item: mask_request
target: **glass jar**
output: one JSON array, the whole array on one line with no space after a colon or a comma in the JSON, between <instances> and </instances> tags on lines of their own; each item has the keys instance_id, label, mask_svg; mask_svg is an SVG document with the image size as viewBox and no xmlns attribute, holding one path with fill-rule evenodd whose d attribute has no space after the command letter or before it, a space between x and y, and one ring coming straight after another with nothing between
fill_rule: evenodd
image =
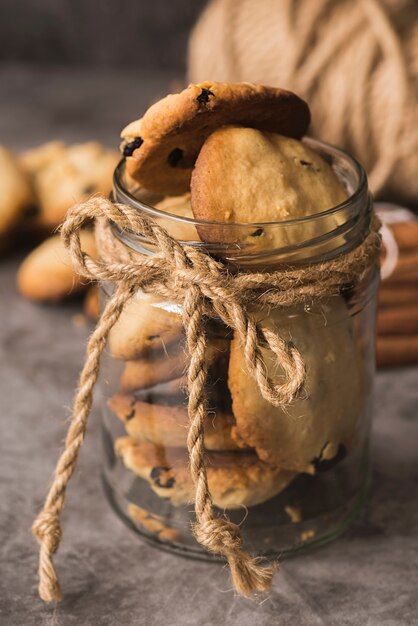
<instances>
[{"instance_id":1,"label":"glass jar","mask_svg":"<svg viewBox=\"0 0 418 626\"><path fill-rule=\"evenodd\" d=\"M208 418L205 427L206 463L209 485L218 515L225 513L240 526L247 550L255 554L285 556L332 539L346 529L360 509L370 482L369 438L374 370L375 308L379 269L372 267L360 285L342 290L342 294L283 309L254 310L252 314L295 344L305 361L308 373L303 395L284 410L268 405L244 367L242 348L230 329L214 319L208 323ZM180 305L140 292L132 298L110 336L108 350L102 366L101 383L103 394L104 482L107 495L118 515L141 536L161 547L200 558L217 559L198 544L192 533L194 490L188 467L187 434L186 352ZM154 206L162 198L133 187L126 178L123 160L115 171L113 199L133 206L165 227L169 234L228 263L232 270L270 271L289 263L297 267L340 255L360 244L368 232L373 208L364 171L356 160L340 150L310 139L305 141L328 161L349 192L348 199L340 205L315 216L280 222L257 224L219 224L203 222L161 211ZM122 244L138 254L153 254L154 248L144 237L120 231L113 227L113 234ZM281 374L268 354L264 354L269 373L279 379ZM109 297L110 286L104 284L102 298Z\"/></svg>"}]
</instances>

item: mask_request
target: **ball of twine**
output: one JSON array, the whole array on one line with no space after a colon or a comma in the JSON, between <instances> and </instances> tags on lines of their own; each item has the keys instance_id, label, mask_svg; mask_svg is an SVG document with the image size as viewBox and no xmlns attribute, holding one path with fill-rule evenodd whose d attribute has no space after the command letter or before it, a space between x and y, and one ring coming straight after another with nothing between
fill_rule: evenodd
<instances>
[{"instance_id":1,"label":"ball of twine","mask_svg":"<svg viewBox=\"0 0 418 626\"><path fill-rule=\"evenodd\" d=\"M189 79L194 82L205 80L248 81L284 87L295 91L307 100L312 110L311 135L344 148L356 155L368 171L370 186L375 195L409 203L418 202L418 59L418 3L414 0L258 0L211 0L191 35L189 50Z\"/></svg>"}]
</instances>

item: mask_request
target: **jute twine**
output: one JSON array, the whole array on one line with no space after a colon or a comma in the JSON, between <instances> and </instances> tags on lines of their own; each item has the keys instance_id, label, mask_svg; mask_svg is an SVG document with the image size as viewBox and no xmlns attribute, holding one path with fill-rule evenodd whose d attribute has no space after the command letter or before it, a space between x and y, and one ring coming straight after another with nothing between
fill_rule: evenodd
<instances>
[{"instance_id":1,"label":"jute twine","mask_svg":"<svg viewBox=\"0 0 418 626\"><path fill-rule=\"evenodd\" d=\"M312 114L310 135L347 150L358 158L368 172L369 184L374 196L392 197L416 204L418 200L418 177L414 174L418 169L418 8L415 0L210 0L190 37L188 78L195 83L209 79L229 82L248 81L290 89L308 101Z\"/></svg>"},{"instance_id":2,"label":"jute twine","mask_svg":"<svg viewBox=\"0 0 418 626\"><path fill-rule=\"evenodd\" d=\"M275 406L286 406L303 390L306 372L302 357L295 346L255 321L249 311L255 307L288 306L340 293L342 287L359 283L379 257L380 238L376 221L361 245L344 256L308 267L288 269L267 273L231 273L223 263L190 246L182 246L153 221L130 206L115 204L104 198L95 197L70 209L62 229L62 236L78 272L89 279L114 282L116 286L88 342L86 358L75 397L71 421L63 450L56 466L54 478L42 510L33 524L33 532L40 544L39 573L39 595L46 602L58 600L62 597L57 573L52 560L62 538L60 519L68 482L75 469L79 450L83 442L95 384L99 373L100 358L110 331L119 318L126 303L141 289L182 304L184 326L189 356L188 379L188 400L189 428L187 441L191 475L196 488L195 503L196 522L193 528L197 541L208 550L224 556L228 561L234 586L238 593L248 595L254 590L263 591L270 587L276 565L265 563L244 551L238 526L225 517L215 517L205 469L204 423L206 414L205 382L207 377L205 324L207 319L216 317L232 329L242 342L246 367L257 383L264 398ZM121 255L108 223L113 223L121 229L143 234L158 249L155 254L144 256L137 253ZM101 257L95 261L80 249L80 228L93 219L98 220L101 225L98 244ZM261 348L267 348L273 352L285 375L285 381L279 384L268 378Z\"/></svg>"}]
</instances>

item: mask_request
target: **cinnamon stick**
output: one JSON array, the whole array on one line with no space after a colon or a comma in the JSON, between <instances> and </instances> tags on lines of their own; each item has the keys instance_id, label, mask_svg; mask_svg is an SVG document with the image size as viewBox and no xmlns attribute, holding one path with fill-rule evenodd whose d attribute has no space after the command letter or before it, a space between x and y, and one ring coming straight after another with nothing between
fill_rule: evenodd
<instances>
[{"instance_id":1,"label":"cinnamon stick","mask_svg":"<svg viewBox=\"0 0 418 626\"><path fill-rule=\"evenodd\" d=\"M390 335L386 336L377 337L376 352L377 367L381 368L386 367L393 367L405 365L418 364L418 334L412 334L410 335L394 336Z\"/></svg>"},{"instance_id":2,"label":"cinnamon stick","mask_svg":"<svg viewBox=\"0 0 418 626\"><path fill-rule=\"evenodd\" d=\"M392 232L400 250L414 249L412 248L418 249L418 219L417 221L413 221L394 223L388 225Z\"/></svg>"},{"instance_id":3,"label":"cinnamon stick","mask_svg":"<svg viewBox=\"0 0 418 626\"><path fill-rule=\"evenodd\" d=\"M383 281L386 283L398 282L415 281L418 285L418 250L414 251L402 252L399 256L395 267L392 273Z\"/></svg>"},{"instance_id":4,"label":"cinnamon stick","mask_svg":"<svg viewBox=\"0 0 418 626\"><path fill-rule=\"evenodd\" d=\"M395 269L393 273L388 279L393 279L397 277L401 277L412 276L418 280L418 250L415 251L407 252L400 255L397 262Z\"/></svg>"},{"instance_id":5,"label":"cinnamon stick","mask_svg":"<svg viewBox=\"0 0 418 626\"><path fill-rule=\"evenodd\" d=\"M408 305L404 306L395 306L379 310L377 320L377 329L378 335L401 335L418 333L418 304Z\"/></svg>"},{"instance_id":6,"label":"cinnamon stick","mask_svg":"<svg viewBox=\"0 0 418 626\"><path fill-rule=\"evenodd\" d=\"M390 307L397 307L418 304L418 283L388 283L385 280L380 287L378 296L379 308Z\"/></svg>"}]
</instances>

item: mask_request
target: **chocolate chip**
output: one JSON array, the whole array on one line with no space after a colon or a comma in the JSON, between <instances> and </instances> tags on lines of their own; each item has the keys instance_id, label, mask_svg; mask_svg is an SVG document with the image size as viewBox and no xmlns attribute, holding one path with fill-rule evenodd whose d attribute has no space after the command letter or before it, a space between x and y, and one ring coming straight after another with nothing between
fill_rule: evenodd
<instances>
[{"instance_id":1,"label":"chocolate chip","mask_svg":"<svg viewBox=\"0 0 418 626\"><path fill-rule=\"evenodd\" d=\"M125 416L126 421L128 421L132 419L135 415L135 410L133 407L130 412Z\"/></svg>"},{"instance_id":2,"label":"chocolate chip","mask_svg":"<svg viewBox=\"0 0 418 626\"><path fill-rule=\"evenodd\" d=\"M175 485L175 480L174 476L170 475L171 471L170 467L153 467L150 474L151 478L156 484L159 488L171 488Z\"/></svg>"},{"instance_id":3,"label":"chocolate chip","mask_svg":"<svg viewBox=\"0 0 418 626\"><path fill-rule=\"evenodd\" d=\"M94 185L89 185L83 188L83 194L92 194L95 190L95 189Z\"/></svg>"},{"instance_id":4,"label":"chocolate chip","mask_svg":"<svg viewBox=\"0 0 418 626\"><path fill-rule=\"evenodd\" d=\"M183 151L179 148L175 148L168 156L168 162L170 166L175 167L177 166L179 162L183 157Z\"/></svg>"},{"instance_id":5,"label":"chocolate chip","mask_svg":"<svg viewBox=\"0 0 418 626\"><path fill-rule=\"evenodd\" d=\"M321 171L319 167L318 167L312 163L302 159L298 159L300 164L304 167L306 167L316 172L320 172Z\"/></svg>"},{"instance_id":6,"label":"chocolate chip","mask_svg":"<svg viewBox=\"0 0 418 626\"><path fill-rule=\"evenodd\" d=\"M321 457L317 457L313 459L312 463L314 466L316 471L319 472L327 471L331 469L335 466L346 457L347 453L345 446L341 443L338 448L337 453L332 459L321 459Z\"/></svg>"},{"instance_id":7,"label":"chocolate chip","mask_svg":"<svg viewBox=\"0 0 418 626\"><path fill-rule=\"evenodd\" d=\"M31 204L26 210L25 212L25 216L28 217L36 217L40 214L40 210L39 206L35 204Z\"/></svg>"},{"instance_id":8,"label":"chocolate chip","mask_svg":"<svg viewBox=\"0 0 418 626\"><path fill-rule=\"evenodd\" d=\"M208 89L204 88L202 88L201 94L197 97L197 101L201 104L205 104L209 102L209 98L210 96L214 96L215 94Z\"/></svg>"},{"instance_id":9,"label":"chocolate chip","mask_svg":"<svg viewBox=\"0 0 418 626\"><path fill-rule=\"evenodd\" d=\"M179 148L176 148L168 155L167 160L171 167L175 167L181 169L188 169L192 168L195 162L197 154L184 154L183 150Z\"/></svg>"},{"instance_id":10,"label":"chocolate chip","mask_svg":"<svg viewBox=\"0 0 418 626\"><path fill-rule=\"evenodd\" d=\"M124 157L128 157L132 156L133 152L142 145L143 141L144 140L140 137L135 137L133 140L125 144L123 148L123 155Z\"/></svg>"},{"instance_id":11,"label":"chocolate chip","mask_svg":"<svg viewBox=\"0 0 418 626\"><path fill-rule=\"evenodd\" d=\"M262 235L264 231L263 228L258 228L258 229L254 231L251 235L253 237L258 237Z\"/></svg>"},{"instance_id":12,"label":"chocolate chip","mask_svg":"<svg viewBox=\"0 0 418 626\"><path fill-rule=\"evenodd\" d=\"M150 335L147 337L148 341L153 341L160 338L160 335L158 334L154 335Z\"/></svg>"}]
</instances>

